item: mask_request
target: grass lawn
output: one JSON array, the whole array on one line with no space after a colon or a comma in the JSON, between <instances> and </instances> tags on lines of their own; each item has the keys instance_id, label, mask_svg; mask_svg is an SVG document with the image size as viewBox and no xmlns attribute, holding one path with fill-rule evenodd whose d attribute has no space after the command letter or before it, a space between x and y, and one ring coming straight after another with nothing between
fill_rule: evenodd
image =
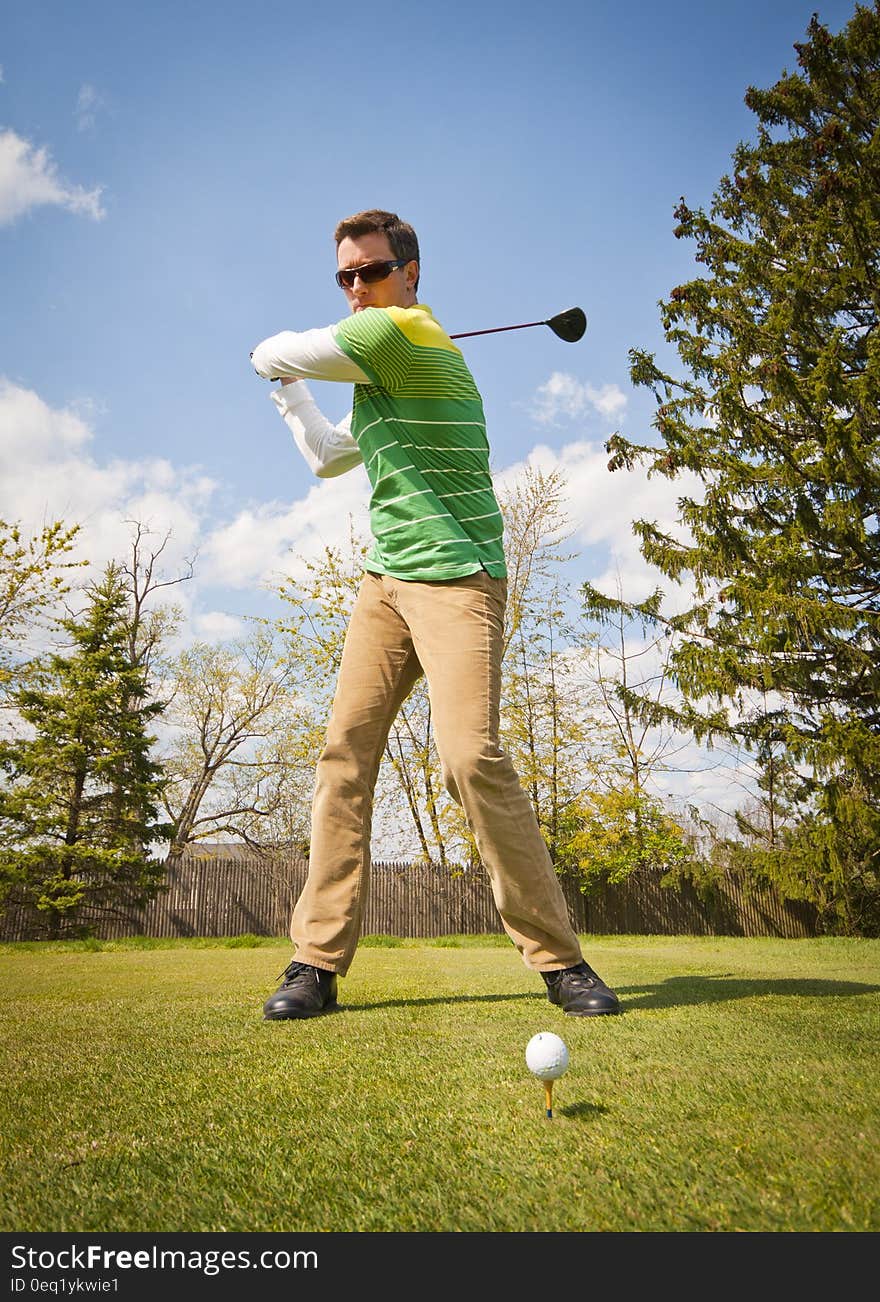
<instances>
[{"instance_id":1,"label":"grass lawn","mask_svg":"<svg viewBox=\"0 0 880 1302\"><path fill-rule=\"evenodd\" d=\"M4 1170L0 1230L26 1232L448 1231L859 1232L880 1230L880 1036L880 941L615 936L582 938L586 957L621 997L621 1017L569 1019L547 1002L540 977L527 971L505 938L488 936L421 941L366 938L340 991L343 1012L304 1022L263 1022L260 1009L291 954L280 940L146 941L0 945L3 1030L0 1129ZM557 1031L570 1049L570 1068L554 1089L554 1119L544 1117L543 1087L525 1068L524 1046L540 1029Z\"/></svg>"}]
</instances>

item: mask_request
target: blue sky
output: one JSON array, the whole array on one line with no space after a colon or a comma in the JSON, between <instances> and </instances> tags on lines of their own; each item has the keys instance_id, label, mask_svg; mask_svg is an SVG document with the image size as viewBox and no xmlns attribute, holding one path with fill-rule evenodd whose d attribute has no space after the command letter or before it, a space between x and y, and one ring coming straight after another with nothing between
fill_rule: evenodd
<instances>
[{"instance_id":1,"label":"blue sky","mask_svg":"<svg viewBox=\"0 0 880 1302\"><path fill-rule=\"evenodd\" d=\"M742 102L747 85L769 86L794 59L813 9L835 31L850 18L854 5L816 0L669 0L664 3L460 3L260 7L220 3L30 3L4 6L0 45L0 516L36 524L47 515L83 521L83 550L97 564L124 548L127 518L174 531L168 559L198 550L197 579L185 589L188 636L221 637L235 632L243 615L267 611L266 578L344 533L350 511L365 526L366 479L362 472L320 484L310 476L247 358L253 345L272 332L329 324L348 311L334 280L333 226L340 217L370 205L394 209L418 229L423 257L421 296L451 333L534 320L580 304L590 324L582 342L568 346L542 328L462 342L486 403L494 466L503 480L529 459L567 473L579 556L573 570L596 581L616 569L645 584L628 524L635 515L669 519L678 489L605 471L604 440L616 427L638 440L650 437L650 402L629 386L627 351L634 346L663 350L656 302L695 270L691 247L674 240L672 211L679 196L707 204L739 140L752 136L755 121ZM334 420L349 408L347 386L313 385L314 394Z\"/></svg>"}]
</instances>

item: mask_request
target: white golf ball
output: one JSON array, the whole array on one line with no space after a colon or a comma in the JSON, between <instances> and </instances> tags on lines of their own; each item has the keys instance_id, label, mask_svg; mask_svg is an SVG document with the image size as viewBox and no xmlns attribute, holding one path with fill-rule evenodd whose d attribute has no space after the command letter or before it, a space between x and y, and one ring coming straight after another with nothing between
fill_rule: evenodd
<instances>
[{"instance_id":1,"label":"white golf ball","mask_svg":"<svg viewBox=\"0 0 880 1302\"><path fill-rule=\"evenodd\" d=\"M569 1066L569 1052L563 1040L553 1032L541 1032L533 1036L526 1048L525 1057L528 1068L535 1076L544 1081L555 1080L562 1076Z\"/></svg>"}]
</instances>

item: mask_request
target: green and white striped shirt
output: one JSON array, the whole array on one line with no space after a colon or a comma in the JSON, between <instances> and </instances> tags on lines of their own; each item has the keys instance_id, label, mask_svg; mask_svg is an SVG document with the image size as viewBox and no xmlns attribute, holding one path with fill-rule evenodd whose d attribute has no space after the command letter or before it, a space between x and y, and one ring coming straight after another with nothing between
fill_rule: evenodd
<instances>
[{"instance_id":1,"label":"green and white striped shirt","mask_svg":"<svg viewBox=\"0 0 880 1302\"><path fill-rule=\"evenodd\" d=\"M366 308L330 328L335 345L354 365L355 383L350 432L330 427L333 438L329 454L307 450L301 437L296 438L317 473L337 474L362 459L371 485L370 518L374 544L365 564L369 570L403 579L427 581L454 579L484 568L492 577L506 577L502 518L492 483L483 402L461 353L424 304L410 307ZM307 335L279 335L260 346L253 356L255 368L267 376L287 374L337 379L324 368L322 332L311 332L313 357L306 359ZM286 386L275 400L287 420L297 407L305 416L310 397L302 384Z\"/></svg>"}]
</instances>

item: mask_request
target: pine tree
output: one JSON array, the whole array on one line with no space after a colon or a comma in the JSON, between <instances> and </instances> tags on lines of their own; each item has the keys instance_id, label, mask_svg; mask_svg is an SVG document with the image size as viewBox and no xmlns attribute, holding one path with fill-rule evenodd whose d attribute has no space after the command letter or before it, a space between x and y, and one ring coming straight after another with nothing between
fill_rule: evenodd
<instances>
[{"instance_id":1,"label":"pine tree","mask_svg":"<svg viewBox=\"0 0 880 1302\"><path fill-rule=\"evenodd\" d=\"M165 831L156 818L163 781L160 768L151 758L150 724L162 706L147 700L144 668L130 663L127 596L121 569L111 563L100 582L89 587L83 613L60 622L71 643L67 654L53 653L34 666L27 682L13 693L12 700L29 735L0 742L0 766L7 779L0 793L0 885L13 899L33 905L46 917L46 933L53 937L86 928L81 914L141 903L156 893L164 873L163 864L150 861L147 847Z\"/></svg>"},{"instance_id":2,"label":"pine tree","mask_svg":"<svg viewBox=\"0 0 880 1302\"><path fill-rule=\"evenodd\" d=\"M691 581L694 598L689 608L665 621L680 637L671 663L674 677L691 704L681 720L703 737L727 731L753 748L781 743L812 780L812 817L823 827L827 892L839 902L838 926L851 928L855 910L865 926L865 899L878 899L880 812L880 309L880 3L857 7L848 25L835 36L813 16L805 42L795 45L800 72L784 74L770 90L748 89L745 102L758 118L757 139L738 146L709 213L679 203L675 235L694 241L701 275L673 289L661 310L666 339L675 347L686 375L668 375L648 353L632 350L632 380L653 389L658 405L654 421L660 445L638 446L617 435L608 443L611 470L643 460L653 473L695 472L703 480L704 495L681 499L681 518L688 536L674 537L647 521L635 522L644 556L673 581Z\"/></svg>"}]
</instances>

